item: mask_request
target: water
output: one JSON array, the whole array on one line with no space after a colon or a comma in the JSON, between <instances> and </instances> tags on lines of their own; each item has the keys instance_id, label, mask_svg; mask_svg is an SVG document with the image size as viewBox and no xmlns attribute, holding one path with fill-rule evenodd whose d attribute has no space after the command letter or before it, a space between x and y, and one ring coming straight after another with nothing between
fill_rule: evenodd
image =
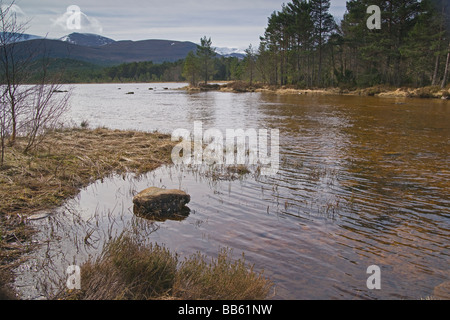
<instances>
[{"instance_id":1,"label":"water","mask_svg":"<svg viewBox=\"0 0 450 320\"><path fill-rule=\"evenodd\" d=\"M131 230L147 241L157 242L185 256L200 251L212 257L223 247L231 248L238 259L243 251L247 260L277 284L273 299L419 299L432 295L435 286L450 280L450 158L450 103L446 101L366 97L297 95L281 96L258 93L237 94L214 92L189 94L177 89L185 84L108 84L104 85L75 85L72 100L72 108L67 120L78 125L87 118L91 127L103 126L115 129L132 129L170 133L178 127L193 131L194 121L202 121L204 128L233 129L280 129L280 172L275 176L264 177L252 174L233 180L216 179L199 169L184 167L163 167L142 177L117 176L99 181L84 190L49 218L33 222L41 231L35 238L43 245L28 263L18 268L16 284L27 298L33 299L42 296L44 289L35 283L43 284L57 276L64 279L66 266L82 263L88 257L97 255L105 241L125 230ZM191 195L190 215L182 221L150 221L133 216L132 195L150 186L182 189ZM369 290L366 285L367 267L377 264L381 269L382 290Z\"/></svg>"}]
</instances>

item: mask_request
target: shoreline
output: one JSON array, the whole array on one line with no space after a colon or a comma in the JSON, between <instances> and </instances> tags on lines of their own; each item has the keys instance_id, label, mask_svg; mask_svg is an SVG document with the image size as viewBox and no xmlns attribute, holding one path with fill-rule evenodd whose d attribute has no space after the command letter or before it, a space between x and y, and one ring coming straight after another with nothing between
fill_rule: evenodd
<instances>
[{"instance_id":1,"label":"shoreline","mask_svg":"<svg viewBox=\"0 0 450 320\"><path fill-rule=\"evenodd\" d=\"M210 91L215 91L235 93L246 93L250 92L276 94L277 95L325 95L356 96L369 97L392 98L413 98L450 100L450 85L443 89L438 86L429 86L417 88L410 88L404 87L398 88L383 86L379 86L357 89L326 88L320 89L300 89L289 86L275 86L263 85L256 83L252 85L248 83L238 81L236 82L229 82L222 84L201 85L195 87L189 86L182 88L189 92Z\"/></svg>"},{"instance_id":2,"label":"shoreline","mask_svg":"<svg viewBox=\"0 0 450 320\"><path fill-rule=\"evenodd\" d=\"M51 132L32 154L26 154L22 152L25 141L19 138L14 147L7 148L5 162L0 168L0 232L0 299L18 299L12 285L14 278L12 270L23 262L25 253L33 252L35 246L32 242L32 236L37 231L26 222L32 217L50 212L78 194L80 190L97 180L116 174L132 173L139 174L150 172L171 161L170 153L174 145L169 135L136 131L123 131L100 128L95 129L66 128Z\"/></svg>"},{"instance_id":3,"label":"shoreline","mask_svg":"<svg viewBox=\"0 0 450 320\"><path fill-rule=\"evenodd\" d=\"M368 97L403 98L437 99L450 100L450 85L443 89L438 86L428 86L415 88L413 87L391 87L382 85L364 88L352 89L342 89L338 87L322 88L311 88L299 89L292 86L264 85L257 83L252 85L242 81L233 81L219 80L217 81L211 81L208 85L201 84L197 86L188 85L183 87L178 88L175 90L184 90L190 93L199 92L214 91L236 93L247 93L251 92L275 94L280 95L309 95L307 94L322 95L357 96ZM118 85L127 85L140 84L144 85L161 84L184 84L188 82L184 81L159 82L137 82L96 82L64 83L68 86L75 85L103 84Z\"/></svg>"},{"instance_id":4,"label":"shoreline","mask_svg":"<svg viewBox=\"0 0 450 320\"><path fill-rule=\"evenodd\" d=\"M23 148L26 142L23 138L18 138L15 145L6 149L6 161L0 168L0 196L3 200L0 204L0 300L22 300L14 284L15 278L14 269L27 261L26 254L34 253L40 244L33 242L33 235L40 231L27 222L46 217L67 201L78 195L82 189L97 181L115 174L146 174L172 162L171 153L176 144L169 135L156 132L151 133L131 130L117 130L102 128L92 129L75 127L51 131L32 154L23 154ZM256 271L248 267L244 258L234 259L226 251L219 251L218 258L207 262L207 256L193 254L183 262L178 260L178 253L156 245L142 245L124 234L115 239L111 237L100 255L100 259L91 258L82 265L84 286L82 290L76 291L59 288L55 295L47 298L61 300L117 300L144 300L148 299L165 300L188 299L201 300L207 298L228 300L236 298L240 300L267 299L273 284L271 280L263 276L263 271ZM149 297L150 288L161 285L160 274L155 269L159 269L166 278L163 290L155 290ZM227 285L218 289L216 284L204 282L217 277L227 280ZM104 283L104 272L108 273L110 282ZM146 277L147 285L141 286L141 277ZM130 278L124 277L123 273L136 275Z\"/></svg>"}]
</instances>

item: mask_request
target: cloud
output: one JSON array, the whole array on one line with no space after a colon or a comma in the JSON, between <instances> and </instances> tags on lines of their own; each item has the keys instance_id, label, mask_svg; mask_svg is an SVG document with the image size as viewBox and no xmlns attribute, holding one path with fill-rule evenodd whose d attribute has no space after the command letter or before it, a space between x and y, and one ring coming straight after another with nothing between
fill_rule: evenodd
<instances>
[{"instance_id":1,"label":"cloud","mask_svg":"<svg viewBox=\"0 0 450 320\"><path fill-rule=\"evenodd\" d=\"M19 6L15 4L10 4L12 5L1 5L1 11L5 14L6 18L12 18L18 23L24 23L28 21L28 17L25 13Z\"/></svg>"},{"instance_id":2,"label":"cloud","mask_svg":"<svg viewBox=\"0 0 450 320\"><path fill-rule=\"evenodd\" d=\"M55 19L53 19L53 27L60 27L65 31L69 31L83 33L91 33L100 34L103 32L103 28L100 22L96 18L87 16L86 14L82 12L78 6L73 5L68 7L66 12Z\"/></svg>"}]
</instances>

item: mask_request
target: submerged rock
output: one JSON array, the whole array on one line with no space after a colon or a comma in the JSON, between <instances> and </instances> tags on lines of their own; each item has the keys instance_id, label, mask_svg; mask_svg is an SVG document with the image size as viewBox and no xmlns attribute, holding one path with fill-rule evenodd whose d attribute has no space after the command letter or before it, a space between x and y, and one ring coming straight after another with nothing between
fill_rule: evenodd
<instances>
[{"instance_id":1,"label":"submerged rock","mask_svg":"<svg viewBox=\"0 0 450 320\"><path fill-rule=\"evenodd\" d=\"M439 299L450 300L450 281L446 282L445 282L434 288L434 296Z\"/></svg>"},{"instance_id":2,"label":"submerged rock","mask_svg":"<svg viewBox=\"0 0 450 320\"><path fill-rule=\"evenodd\" d=\"M42 212L30 216L25 219L29 221L34 221L44 219L50 216L51 214L47 212Z\"/></svg>"},{"instance_id":3,"label":"submerged rock","mask_svg":"<svg viewBox=\"0 0 450 320\"><path fill-rule=\"evenodd\" d=\"M133 198L134 208L134 213L139 216L160 220L172 219L177 220L182 220L189 215L189 210L186 206L190 201L190 195L180 190L169 190L152 187L141 192Z\"/></svg>"}]
</instances>

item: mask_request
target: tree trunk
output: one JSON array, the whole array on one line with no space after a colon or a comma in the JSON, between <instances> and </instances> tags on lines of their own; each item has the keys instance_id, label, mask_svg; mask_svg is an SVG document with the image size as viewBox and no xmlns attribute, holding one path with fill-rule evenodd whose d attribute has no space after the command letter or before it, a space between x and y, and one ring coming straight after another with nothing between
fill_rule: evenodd
<instances>
[{"instance_id":1,"label":"tree trunk","mask_svg":"<svg viewBox=\"0 0 450 320\"><path fill-rule=\"evenodd\" d=\"M437 50L438 54L437 54L435 62L435 66L433 75L432 84L434 86L438 84L438 73L440 61L440 54L442 42L442 33L444 25L444 19L442 19L442 20L439 27L439 37ZM445 9L444 0L442 3L442 11L441 13L443 18L445 15Z\"/></svg>"},{"instance_id":2,"label":"tree trunk","mask_svg":"<svg viewBox=\"0 0 450 320\"><path fill-rule=\"evenodd\" d=\"M446 64L444 74L443 80L441 86L442 89L444 89L447 83L447 79L450 65L450 42L448 48Z\"/></svg>"},{"instance_id":3,"label":"tree trunk","mask_svg":"<svg viewBox=\"0 0 450 320\"><path fill-rule=\"evenodd\" d=\"M437 80L438 74L438 72L440 60L440 56L439 53L436 57L434 73L433 72L432 86L433 86L437 85L438 79Z\"/></svg>"}]
</instances>

